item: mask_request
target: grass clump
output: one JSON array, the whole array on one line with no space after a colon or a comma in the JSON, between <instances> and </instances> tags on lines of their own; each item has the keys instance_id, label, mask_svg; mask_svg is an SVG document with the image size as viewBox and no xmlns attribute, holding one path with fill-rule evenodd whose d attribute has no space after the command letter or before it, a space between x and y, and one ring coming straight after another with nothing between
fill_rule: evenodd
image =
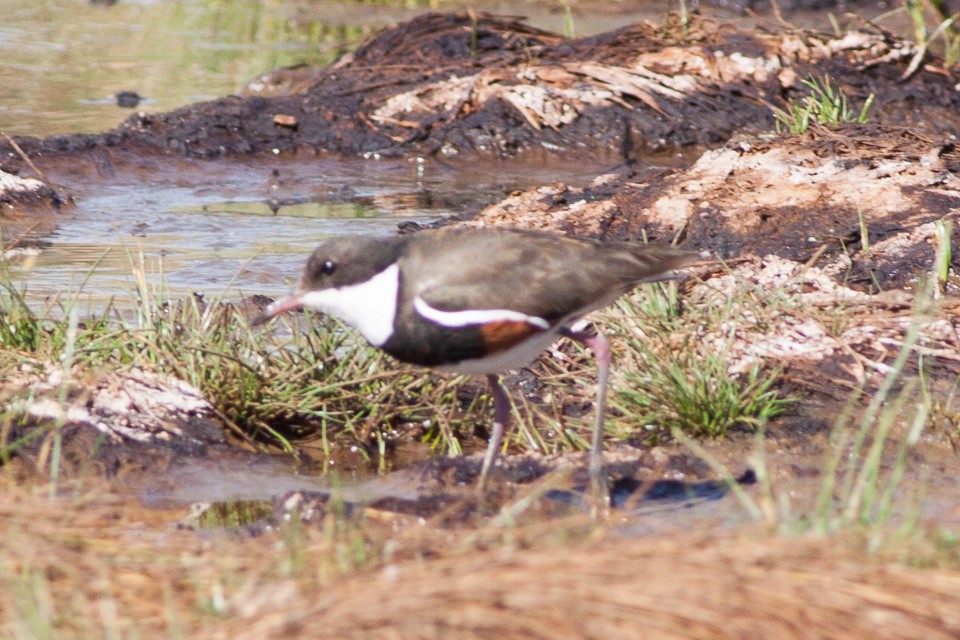
<instances>
[{"instance_id":1,"label":"grass clump","mask_svg":"<svg viewBox=\"0 0 960 640\"><path fill-rule=\"evenodd\" d=\"M41 331L40 323L22 299L20 292L5 282L0 282L0 327L0 347L7 349L15 349L21 351L34 351L38 348Z\"/></svg>"},{"instance_id":2,"label":"grass clump","mask_svg":"<svg viewBox=\"0 0 960 640\"><path fill-rule=\"evenodd\" d=\"M845 123L867 123L867 115L874 98L874 94L870 94L859 112L850 107L846 94L841 89L832 87L830 77L825 75L821 81L812 77L802 81L811 93L799 101L789 100L787 110L773 109L778 133L785 130L794 136L807 132L811 124L834 125Z\"/></svg>"},{"instance_id":3,"label":"grass clump","mask_svg":"<svg viewBox=\"0 0 960 640\"><path fill-rule=\"evenodd\" d=\"M661 434L669 424L694 437L720 437L737 427L755 428L782 412L786 402L773 387L778 372L764 372L759 365L753 365L746 374L735 378L728 373L728 360L722 355L709 355L702 358L690 350L672 354L657 353L639 341L630 341L640 359L649 369L631 372L626 379L627 388L620 393L623 406L648 429Z\"/></svg>"},{"instance_id":4,"label":"grass clump","mask_svg":"<svg viewBox=\"0 0 960 640\"><path fill-rule=\"evenodd\" d=\"M960 33L955 26L960 14L956 13L950 15L946 0L933 0L929 5L934 11L929 11L927 6L918 0L905 0L902 8L913 23L915 40L918 46L914 57L903 76L904 80L914 73L926 57L930 48L938 38L942 41L944 64L945 69L950 70L960 64ZM928 18L939 22L932 32L928 28Z\"/></svg>"},{"instance_id":5,"label":"grass clump","mask_svg":"<svg viewBox=\"0 0 960 640\"><path fill-rule=\"evenodd\" d=\"M668 310L672 307L668 290L677 285L670 283L623 299L617 306L630 321L619 336L624 348L620 350L628 355L622 388L617 392L614 404L628 423L642 425L651 441L669 435L674 428L691 437L722 437L735 428L755 429L783 411L791 399L781 397L775 387L780 371L766 369L758 363L747 365L738 375L730 372L735 368L734 339L730 329L733 312L745 302L745 298L719 311L709 305L699 306L683 316ZM713 333L714 339L704 340L705 333Z\"/></svg>"}]
</instances>

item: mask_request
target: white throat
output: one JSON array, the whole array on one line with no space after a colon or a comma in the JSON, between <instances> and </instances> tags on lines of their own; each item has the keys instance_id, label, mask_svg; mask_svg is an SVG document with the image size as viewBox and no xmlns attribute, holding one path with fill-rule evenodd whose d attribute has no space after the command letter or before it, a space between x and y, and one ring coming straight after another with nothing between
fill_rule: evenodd
<instances>
[{"instance_id":1,"label":"white throat","mask_svg":"<svg viewBox=\"0 0 960 640\"><path fill-rule=\"evenodd\" d=\"M303 306L334 316L354 328L374 346L381 346L393 335L399 287L399 268L395 263L366 281L349 286L312 291L303 294L300 299Z\"/></svg>"}]
</instances>

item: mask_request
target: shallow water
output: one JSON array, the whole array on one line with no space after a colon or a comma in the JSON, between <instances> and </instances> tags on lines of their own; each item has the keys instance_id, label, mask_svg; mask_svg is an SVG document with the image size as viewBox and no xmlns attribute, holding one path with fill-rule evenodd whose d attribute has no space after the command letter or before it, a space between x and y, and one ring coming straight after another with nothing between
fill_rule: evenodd
<instances>
[{"instance_id":1,"label":"shallow water","mask_svg":"<svg viewBox=\"0 0 960 640\"><path fill-rule=\"evenodd\" d=\"M199 162L183 161L174 167L156 168L145 181L140 173L114 176L106 182L80 180L65 189L76 198L76 205L49 221L52 232L28 233L16 242L8 232L5 242L16 245L10 253L10 274L14 282L26 287L28 300L59 302L81 299L81 310L94 312L110 301L121 307L135 304L136 273L142 272L154 300L179 299L197 291L211 298L284 294L296 281L307 255L322 241L343 234L392 232L404 221L424 223L502 198L515 189L559 179L575 184L585 179L583 167L543 166L528 163L496 164L472 163L470 174L428 161L351 158L329 158L306 161L279 160L265 163L234 161Z\"/></svg>"}]
</instances>

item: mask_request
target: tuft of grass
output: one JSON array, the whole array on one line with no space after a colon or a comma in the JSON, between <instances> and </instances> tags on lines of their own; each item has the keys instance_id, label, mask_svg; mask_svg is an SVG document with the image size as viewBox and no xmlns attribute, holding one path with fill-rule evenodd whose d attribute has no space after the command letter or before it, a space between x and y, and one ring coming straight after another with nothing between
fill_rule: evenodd
<instances>
[{"instance_id":1,"label":"tuft of grass","mask_svg":"<svg viewBox=\"0 0 960 640\"><path fill-rule=\"evenodd\" d=\"M755 429L783 411L792 399L782 397L774 387L780 371L765 369L758 363L749 366L743 374L733 374L732 333L721 345L705 346L701 332L715 330L722 332L731 325L733 310L747 300L734 301L724 309L699 308L682 315L676 313L676 284L670 283L649 290L645 293L623 299L619 304L620 310L635 323L620 335L630 360L625 368L622 388L617 391L614 405L624 416L624 422L642 426L651 441L677 430L695 438L722 437L735 428Z\"/></svg>"},{"instance_id":2,"label":"tuft of grass","mask_svg":"<svg viewBox=\"0 0 960 640\"><path fill-rule=\"evenodd\" d=\"M794 136L807 132L811 124L832 125L855 122L860 123L867 123L867 115L874 99L874 94L870 94L859 112L850 107L847 96L841 89L833 87L829 76L825 75L821 81L812 77L802 81L811 93L799 101L789 100L787 110L774 108L775 124L777 132L785 130Z\"/></svg>"},{"instance_id":3,"label":"tuft of grass","mask_svg":"<svg viewBox=\"0 0 960 640\"><path fill-rule=\"evenodd\" d=\"M946 0L932 0L926 3L919 0L905 0L890 10L872 19L873 24L879 24L886 19L896 16L899 20L904 14L913 26L915 46L913 56L900 78L902 81L910 78L921 66L924 61L929 59L929 51L938 39L942 41L943 71L949 74L960 62L960 33L956 26L960 13L955 12L951 15ZM931 25L936 25L931 32Z\"/></svg>"},{"instance_id":4,"label":"tuft of grass","mask_svg":"<svg viewBox=\"0 0 960 640\"><path fill-rule=\"evenodd\" d=\"M930 32L927 25L928 16L924 4L917 0L905 0L903 9L910 19L914 28L914 34L917 50L913 58L902 76L903 80L910 77L920 66L932 44L939 38L943 40L944 67L949 70L956 66L960 61L960 34L954 25L960 16L960 12L949 16L945 2L931 2L934 11L930 12L932 20L939 22L934 30Z\"/></svg>"},{"instance_id":5,"label":"tuft of grass","mask_svg":"<svg viewBox=\"0 0 960 640\"><path fill-rule=\"evenodd\" d=\"M26 302L26 290L17 287L6 277L0 274L0 349L22 352L37 352L44 342L62 343L63 334L57 335L30 309Z\"/></svg>"},{"instance_id":6,"label":"tuft of grass","mask_svg":"<svg viewBox=\"0 0 960 640\"><path fill-rule=\"evenodd\" d=\"M953 223L951 219L943 218L935 222L935 255L932 275L936 284L933 296L938 297L945 292L952 260L952 239Z\"/></svg>"},{"instance_id":7,"label":"tuft of grass","mask_svg":"<svg viewBox=\"0 0 960 640\"><path fill-rule=\"evenodd\" d=\"M755 429L783 411L786 402L773 387L780 372L763 371L759 365L753 365L746 374L736 377L729 373L729 360L723 353L701 354L690 348L671 353L658 350L641 340L632 340L630 345L636 352L642 365L642 370L630 372L626 377L626 388L620 392L621 405L630 416L650 432L660 434L670 433L671 427L696 438L722 437L736 427Z\"/></svg>"}]
</instances>

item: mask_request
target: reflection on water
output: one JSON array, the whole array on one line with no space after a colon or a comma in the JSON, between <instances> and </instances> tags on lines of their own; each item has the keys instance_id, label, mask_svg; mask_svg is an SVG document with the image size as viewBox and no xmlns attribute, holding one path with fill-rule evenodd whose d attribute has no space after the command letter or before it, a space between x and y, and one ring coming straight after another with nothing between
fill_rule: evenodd
<instances>
[{"instance_id":1,"label":"reflection on water","mask_svg":"<svg viewBox=\"0 0 960 640\"><path fill-rule=\"evenodd\" d=\"M331 476L319 477L299 474L284 460L266 455L246 460L214 460L207 458L184 458L176 461L161 473L142 479L143 485L139 489L140 498L146 506L167 507L203 502L272 501L296 490L326 495L333 495L345 502L361 504L388 498L411 501L418 499L417 482L407 474L396 474L379 477L345 477Z\"/></svg>"},{"instance_id":2,"label":"reflection on water","mask_svg":"<svg viewBox=\"0 0 960 640\"><path fill-rule=\"evenodd\" d=\"M27 2L0 0L0 128L8 134L47 135L54 133L95 132L112 128L131 113L110 98L121 91L135 91L149 100L138 107L150 111L164 111L199 100L210 99L238 91L246 79L273 68L298 63L325 64L374 32L378 25L332 22L298 14L294 2L180 0L170 2L122 1L108 7L84 2Z\"/></svg>"}]
</instances>

